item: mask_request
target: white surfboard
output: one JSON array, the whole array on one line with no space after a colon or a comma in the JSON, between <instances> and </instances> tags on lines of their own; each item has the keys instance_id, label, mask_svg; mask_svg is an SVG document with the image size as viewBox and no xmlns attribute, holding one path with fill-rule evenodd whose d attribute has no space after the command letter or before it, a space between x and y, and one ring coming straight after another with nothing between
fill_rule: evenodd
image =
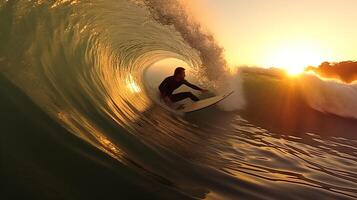
<instances>
[{"instance_id":1,"label":"white surfboard","mask_svg":"<svg viewBox=\"0 0 357 200\"><path fill-rule=\"evenodd\" d=\"M187 113L200 110L210 106L214 105L231 95L234 91L232 91L230 92L225 94L212 97L195 102L191 103L184 104L178 107L180 108L176 109L182 112Z\"/></svg>"}]
</instances>

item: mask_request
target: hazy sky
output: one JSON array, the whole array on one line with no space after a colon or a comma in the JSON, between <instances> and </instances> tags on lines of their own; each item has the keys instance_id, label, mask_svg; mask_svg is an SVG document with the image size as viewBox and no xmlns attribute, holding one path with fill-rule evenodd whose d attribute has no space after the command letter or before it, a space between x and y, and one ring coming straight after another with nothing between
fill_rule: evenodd
<instances>
[{"instance_id":1,"label":"hazy sky","mask_svg":"<svg viewBox=\"0 0 357 200\"><path fill-rule=\"evenodd\" d=\"M291 70L301 69L306 65L317 65L323 61L357 60L357 0L188 0L187 3L194 17L206 27L210 32L214 34L220 45L225 48L225 54L228 61L231 65L258 65L267 67L272 66L289 68Z\"/></svg>"}]
</instances>

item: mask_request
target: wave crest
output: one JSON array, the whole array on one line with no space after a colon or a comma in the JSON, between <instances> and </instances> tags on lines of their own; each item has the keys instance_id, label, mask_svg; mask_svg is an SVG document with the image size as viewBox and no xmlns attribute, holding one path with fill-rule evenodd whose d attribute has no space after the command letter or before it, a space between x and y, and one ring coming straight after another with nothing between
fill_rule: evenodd
<instances>
[{"instance_id":1,"label":"wave crest","mask_svg":"<svg viewBox=\"0 0 357 200\"><path fill-rule=\"evenodd\" d=\"M310 107L321 112L333 114L344 117L355 118L357 119L357 105L355 101L357 94L357 83L353 83L349 84L336 80L332 79L322 79L315 75L311 74L305 74L298 79L298 83L306 101Z\"/></svg>"}]
</instances>

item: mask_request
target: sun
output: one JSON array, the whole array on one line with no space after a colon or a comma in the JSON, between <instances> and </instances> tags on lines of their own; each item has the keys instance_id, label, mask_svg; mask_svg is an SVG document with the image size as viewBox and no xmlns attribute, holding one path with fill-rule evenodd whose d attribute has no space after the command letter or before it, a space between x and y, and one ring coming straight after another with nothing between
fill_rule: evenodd
<instances>
[{"instance_id":1,"label":"sun","mask_svg":"<svg viewBox=\"0 0 357 200\"><path fill-rule=\"evenodd\" d=\"M304 68L288 68L290 69L285 69L285 70L288 74L288 75L292 76L296 76L304 72Z\"/></svg>"},{"instance_id":2,"label":"sun","mask_svg":"<svg viewBox=\"0 0 357 200\"><path fill-rule=\"evenodd\" d=\"M266 61L264 64L269 67L275 67L283 69L290 75L293 76L303 73L306 67L311 66L316 66L323 62L323 57L319 50L314 46L307 44L303 44L287 44L278 48L275 50L271 51L267 57Z\"/></svg>"}]
</instances>

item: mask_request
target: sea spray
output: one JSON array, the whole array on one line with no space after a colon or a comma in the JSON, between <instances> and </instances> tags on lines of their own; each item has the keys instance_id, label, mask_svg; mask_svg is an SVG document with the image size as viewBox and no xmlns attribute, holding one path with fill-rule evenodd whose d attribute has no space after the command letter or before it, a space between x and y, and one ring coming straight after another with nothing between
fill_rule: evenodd
<instances>
[{"instance_id":1,"label":"sea spray","mask_svg":"<svg viewBox=\"0 0 357 200\"><path fill-rule=\"evenodd\" d=\"M216 92L218 94L222 94L227 93L233 91L233 93L228 97L219 103L219 107L225 111L229 111L240 110L244 108L246 104L245 98L244 98L243 81L240 68L237 68L229 74L227 74L218 81Z\"/></svg>"},{"instance_id":2,"label":"sea spray","mask_svg":"<svg viewBox=\"0 0 357 200\"><path fill-rule=\"evenodd\" d=\"M224 52L223 48L219 46L212 34L209 33L203 30L200 24L191 19L189 15L182 4L181 1L173 0L169 3L165 0L142 0L149 9L154 19L160 23L164 25L173 26L175 30L179 32L181 36L188 45L199 52L199 55L202 63L201 64L199 71L206 78L212 81L218 80L228 72L227 64L223 53Z\"/></svg>"},{"instance_id":3,"label":"sea spray","mask_svg":"<svg viewBox=\"0 0 357 200\"><path fill-rule=\"evenodd\" d=\"M356 101L357 95L357 83L353 82L349 84L335 79L323 79L313 74L306 73L297 79L300 89L303 94L304 98L310 107L321 112L328 113L336 115L343 117L357 118L357 105Z\"/></svg>"},{"instance_id":4,"label":"sea spray","mask_svg":"<svg viewBox=\"0 0 357 200\"><path fill-rule=\"evenodd\" d=\"M155 20L164 25L172 25L185 41L191 47L199 52L201 63L197 70L197 66L191 66L199 72L196 75L202 84L206 84L210 90L213 90L215 94L223 94L231 91L235 91L230 97L220 103L220 106L226 111L231 111L244 108L245 102L242 90L242 81L239 70L232 73L224 57L224 49L218 44L213 35L203 30L200 24L194 21L186 11L181 1L172 1L168 4L163 0L143 0L144 4L148 7Z\"/></svg>"}]
</instances>

